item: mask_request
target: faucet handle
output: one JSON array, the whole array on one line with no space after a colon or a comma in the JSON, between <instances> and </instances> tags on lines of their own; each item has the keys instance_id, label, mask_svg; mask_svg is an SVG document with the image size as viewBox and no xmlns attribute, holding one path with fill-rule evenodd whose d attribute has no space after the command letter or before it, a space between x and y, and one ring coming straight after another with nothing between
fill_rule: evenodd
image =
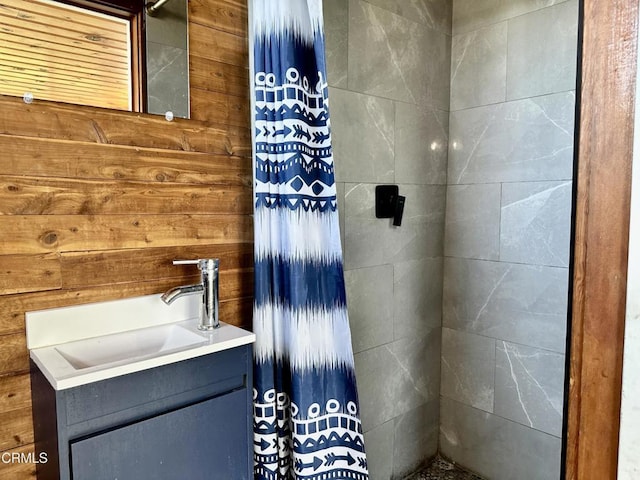
<instances>
[{"instance_id":1,"label":"faucet handle","mask_svg":"<svg viewBox=\"0 0 640 480\"><path fill-rule=\"evenodd\" d=\"M196 260L173 260L173 265L181 265L194 264L199 264L200 260Z\"/></svg>"},{"instance_id":2,"label":"faucet handle","mask_svg":"<svg viewBox=\"0 0 640 480\"><path fill-rule=\"evenodd\" d=\"M219 259L215 258L216 259L207 259L185 260L173 260L173 265L197 265L200 270L210 270L214 269L217 270L219 265Z\"/></svg>"}]
</instances>

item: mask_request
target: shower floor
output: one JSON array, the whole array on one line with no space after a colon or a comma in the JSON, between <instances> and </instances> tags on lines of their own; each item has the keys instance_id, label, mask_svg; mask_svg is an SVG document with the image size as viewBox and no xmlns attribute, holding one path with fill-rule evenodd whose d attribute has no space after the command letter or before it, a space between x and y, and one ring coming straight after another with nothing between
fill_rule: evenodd
<instances>
[{"instance_id":1,"label":"shower floor","mask_svg":"<svg viewBox=\"0 0 640 480\"><path fill-rule=\"evenodd\" d=\"M405 480L484 480L482 477L466 471L439 457L437 457L428 468L414 474Z\"/></svg>"}]
</instances>

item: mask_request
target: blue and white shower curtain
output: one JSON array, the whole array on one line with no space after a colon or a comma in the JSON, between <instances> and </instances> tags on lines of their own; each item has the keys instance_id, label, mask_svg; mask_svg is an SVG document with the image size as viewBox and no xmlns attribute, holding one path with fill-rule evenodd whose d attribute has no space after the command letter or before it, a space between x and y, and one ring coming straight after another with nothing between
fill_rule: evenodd
<instances>
[{"instance_id":1,"label":"blue and white shower curtain","mask_svg":"<svg viewBox=\"0 0 640 480\"><path fill-rule=\"evenodd\" d=\"M255 277L254 331L257 337L254 362L254 456L256 480L323 479L367 480L368 475L354 374L354 366L346 304L329 119L321 0L249 0L252 90L254 109Z\"/></svg>"}]
</instances>

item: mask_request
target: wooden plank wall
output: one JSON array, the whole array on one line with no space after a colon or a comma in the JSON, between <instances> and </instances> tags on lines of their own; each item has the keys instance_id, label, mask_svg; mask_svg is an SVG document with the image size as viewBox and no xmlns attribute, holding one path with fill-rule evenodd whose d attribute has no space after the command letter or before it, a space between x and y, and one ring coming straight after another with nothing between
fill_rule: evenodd
<instances>
[{"instance_id":1,"label":"wooden plank wall","mask_svg":"<svg viewBox=\"0 0 640 480\"><path fill-rule=\"evenodd\" d=\"M634 130L638 43L638 0L614 0L607 2L586 0L581 4L583 16L577 187L575 206L574 264L573 280L567 435L566 440L566 480L617 479L617 473L626 299L630 207Z\"/></svg>"},{"instance_id":2,"label":"wooden plank wall","mask_svg":"<svg viewBox=\"0 0 640 480\"><path fill-rule=\"evenodd\" d=\"M162 117L38 101L28 106L18 98L0 96L0 454L34 452L30 389L24 321L25 311L151 294L198 279L194 266L175 267L170 261L177 258L220 257L221 318L227 322L250 327L252 292L252 212L246 0L189 0L191 105L192 119L168 122ZM29 479L36 474L34 465L0 463L0 479Z\"/></svg>"}]
</instances>

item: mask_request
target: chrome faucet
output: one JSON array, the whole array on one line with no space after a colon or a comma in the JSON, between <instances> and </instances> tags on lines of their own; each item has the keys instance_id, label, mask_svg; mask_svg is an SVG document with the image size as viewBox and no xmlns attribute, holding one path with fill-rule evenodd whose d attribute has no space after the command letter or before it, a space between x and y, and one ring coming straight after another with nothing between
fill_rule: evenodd
<instances>
[{"instance_id":1,"label":"chrome faucet","mask_svg":"<svg viewBox=\"0 0 640 480\"><path fill-rule=\"evenodd\" d=\"M219 259L200 259L198 260L174 260L172 264L177 265L193 264L197 265L201 273L201 283L192 285L175 287L169 290L160 297L168 305L178 298L189 294L202 293L202 302L200 312L198 329L203 330L212 330L219 327L219 321L218 314L219 310L218 287Z\"/></svg>"}]
</instances>

